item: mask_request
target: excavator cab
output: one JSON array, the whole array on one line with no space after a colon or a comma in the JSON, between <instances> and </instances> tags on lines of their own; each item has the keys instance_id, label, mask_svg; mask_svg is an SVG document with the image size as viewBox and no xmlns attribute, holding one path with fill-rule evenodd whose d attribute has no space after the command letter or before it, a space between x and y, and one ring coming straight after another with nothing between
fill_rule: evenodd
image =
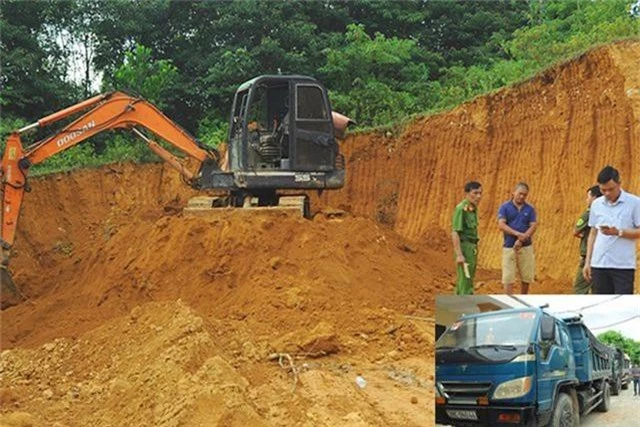
<instances>
[{"instance_id":1,"label":"excavator cab","mask_svg":"<svg viewBox=\"0 0 640 427\"><path fill-rule=\"evenodd\" d=\"M314 78L297 75L262 75L240 85L235 94L230 118L228 148L228 170L217 170L204 168L200 181L203 188L225 189L235 193L256 194L274 200L275 191L287 189L313 189L340 188L345 184L344 159L340 153L336 138L344 130L346 118L332 111L325 87Z\"/></svg>"},{"instance_id":2,"label":"excavator cab","mask_svg":"<svg viewBox=\"0 0 640 427\"><path fill-rule=\"evenodd\" d=\"M335 140L330 106L326 89L318 82L309 76L260 76L242 84L237 91L234 98L229 137L230 163L233 170L334 171L338 147Z\"/></svg>"}]
</instances>

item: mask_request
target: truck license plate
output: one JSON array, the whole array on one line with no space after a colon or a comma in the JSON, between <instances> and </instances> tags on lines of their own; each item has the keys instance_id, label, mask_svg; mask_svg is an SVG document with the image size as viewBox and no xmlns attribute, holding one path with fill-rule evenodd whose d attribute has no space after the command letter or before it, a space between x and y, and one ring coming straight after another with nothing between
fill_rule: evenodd
<instances>
[{"instance_id":1,"label":"truck license plate","mask_svg":"<svg viewBox=\"0 0 640 427\"><path fill-rule=\"evenodd\" d=\"M446 411L449 417L454 419L473 420L478 420L478 419L476 411L470 410L448 410Z\"/></svg>"}]
</instances>

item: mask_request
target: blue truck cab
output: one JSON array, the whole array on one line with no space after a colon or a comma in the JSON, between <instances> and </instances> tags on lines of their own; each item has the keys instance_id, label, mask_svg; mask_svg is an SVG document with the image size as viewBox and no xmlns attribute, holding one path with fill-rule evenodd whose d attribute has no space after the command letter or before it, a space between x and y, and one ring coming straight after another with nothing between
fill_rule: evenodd
<instances>
[{"instance_id":1,"label":"blue truck cab","mask_svg":"<svg viewBox=\"0 0 640 427\"><path fill-rule=\"evenodd\" d=\"M585 326L581 317L559 319L538 308L532 307L497 311L464 316L449 327L436 343L436 423L457 426L491 426L510 425L539 426L578 426L580 417L595 409L606 412L609 408L609 383L612 371L612 358L610 348L599 342Z\"/></svg>"}]
</instances>

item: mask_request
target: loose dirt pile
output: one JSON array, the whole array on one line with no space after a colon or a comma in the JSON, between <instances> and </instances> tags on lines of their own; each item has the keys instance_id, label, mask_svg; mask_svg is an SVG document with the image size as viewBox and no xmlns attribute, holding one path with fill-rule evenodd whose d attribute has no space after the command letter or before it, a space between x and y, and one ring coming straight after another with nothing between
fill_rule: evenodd
<instances>
[{"instance_id":1,"label":"loose dirt pile","mask_svg":"<svg viewBox=\"0 0 640 427\"><path fill-rule=\"evenodd\" d=\"M418 426L431 425L433 418L432 307L435 294L453 292L453 266L449 234L451 209L462 196L461 187L467 179L480 179L486 190L480 213L482 235L478 293L499 293L500 236L495 226L495 213L517 180L528 180L541 223L535 240L541 280L531 289L538 293L568 293L576 263L577 241L571 237L571 226L583 207L584 192L604 164L611 163L620 169L626 189L640 193L640 108L640 43L624 43L595 50L524 84L468 103L449 113L419 120L397 138L376 135L355 135L343 144L349 164L347 188L313 200L321 211L310 221L275 213L265 214L223 210L210 217L185 217L180 211L193 192L183 187L175 173L160 165L120 165L32 179L33 192L26 196L12 263L14 278L29 300L2 312L0 371L0 426L263 426ZM354 382L359 373L368 383L363 389ZM347 211L334 219L330 208Z\"/></svg>"},{"instance_id":2,"label":"loose dirt pile","mask_svg":"<svg viewBox=\"0 0 640 427\"><path fill-rule=\"evenodd\" d=\"M336 360L330 357L283 360L284 368L294 367L295 374L279 367L277 361L269 362L268 357L279 345L270 343L268 335L256 335L244 322L231 320L206 320L179 301L149 303L134 307L128 315L115 318L76 339L59 338L35 349L5 351L2 356L3 389L1 394L5 415L0 416L0 425L33 426L187 426L388 425L427 425L433 415L429 393L433 386L432 368L426 358L412 358L400 348L379 354L378 361L368 361L363 355L371 342L383 341L389 349L395 347L394 336L406 340L407 349L420 345L426 349L431 336L401 320L395 332L378 330L352 338L332 332L304 329L304 339L320 343L314 350L347 353ZM363 390L355 387L354 378L360 372L369 382ZM370 317L384 320L385 312L370 313Z\"/></svg>"},{"instance_id":3,"label":"loose dirt pile","mask_svg":"<svg viewBox=\"0 0 640 427\"><path fill-rule=\"evenodd\" d=\"M184 217L175 206L183 206L190 193L181 187L175 175L156 165L137 167L128 165L35 180L21 225L14 277L30 300L2 312L2 344L1 369L0 389L4 424L30 422L34 425L86 426L129 425L135 426L218 425L428 425L434 416L431 403L433 322L429 317L435 293L449 288L448 263L451 257L412 243L370 220L346 215L333 219L321 212L311 221L284 215L222 210L210 217ZM356 387L355 379L359 373L369 382L363 390ZM54 205L57 216L37 215Z\"/></svg>"}]
</instances>

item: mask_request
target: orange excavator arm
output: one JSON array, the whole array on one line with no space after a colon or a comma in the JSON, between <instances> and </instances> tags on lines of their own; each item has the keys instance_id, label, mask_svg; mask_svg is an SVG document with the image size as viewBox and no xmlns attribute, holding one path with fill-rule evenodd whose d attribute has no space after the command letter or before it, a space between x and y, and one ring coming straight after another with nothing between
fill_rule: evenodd
<instances>
[{"instance_id":1,"label":"orange excavator arm","mask_svg":"<svg viewBox=\"0 0 640 427\"><path fill-rule=\"evenodd\" d=\"M121 92L112 92L94 97L48 116L11 134L8 138L3 156L0 171L0 179L2 202L0 237L0 245L2 249L2 266L5 270L8 263L9 253L14 241L18 218L24 194L29 188L27 181L29 168L105 130L120 129L129 129L142 138L152 150L182 174L190 184L197 187L200 169L204 163L218 163L217 152L205 149L190 135L149 102ZM24 149L19 134L37 127L42 127L90 108L90 110L58 132L33 144ZM137 127L145 128L199 162L198 172L194 173L186 169L177 158L143 133Z\"/></svg>"}]
</instances>

